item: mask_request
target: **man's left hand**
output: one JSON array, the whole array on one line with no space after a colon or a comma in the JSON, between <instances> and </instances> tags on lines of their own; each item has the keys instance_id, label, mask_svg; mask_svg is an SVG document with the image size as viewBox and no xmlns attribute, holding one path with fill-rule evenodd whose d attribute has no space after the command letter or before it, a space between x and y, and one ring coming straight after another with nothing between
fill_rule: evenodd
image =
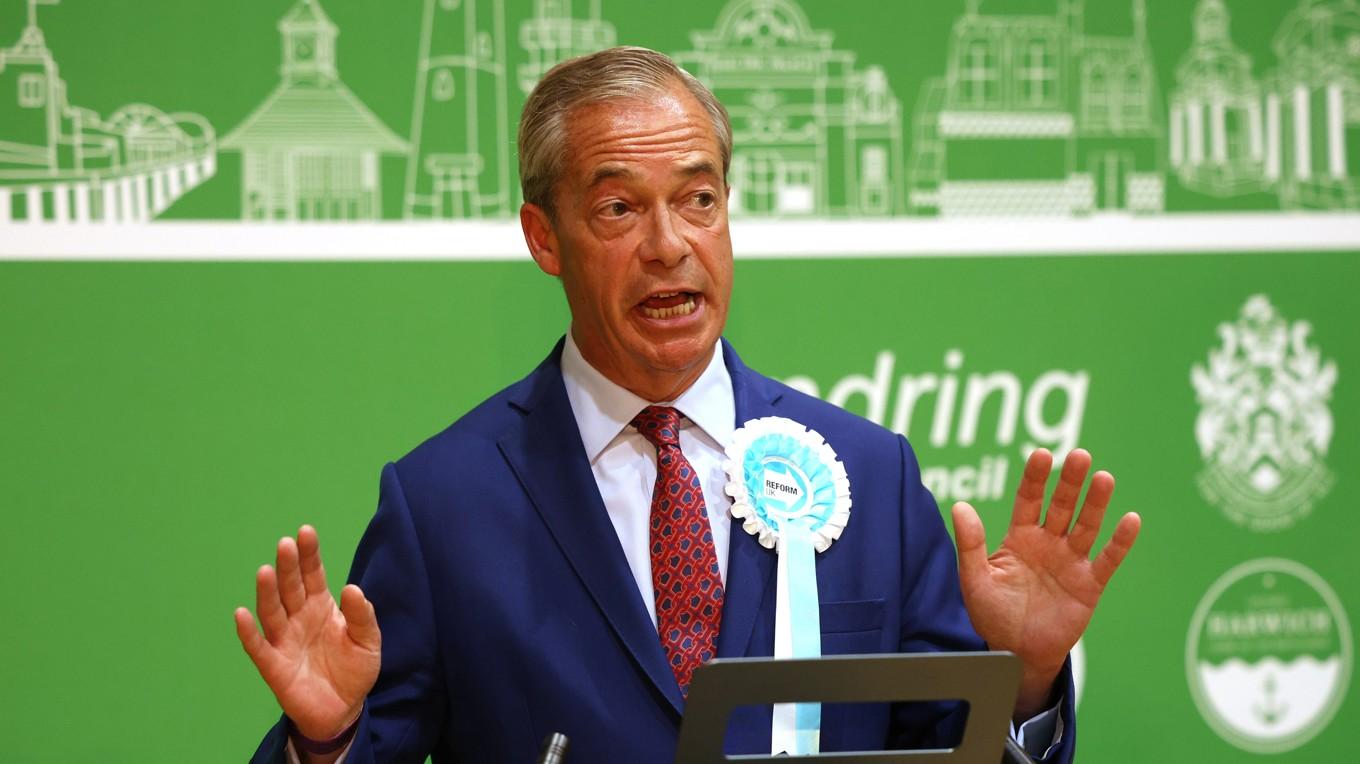
<instances>
[{"instance_id":1,"label":"man's left hand","mask_svg":"<svg viewBox=\"0 0 1360 764\"><path fill-rule=\"evenodd\" d=\"M1018 487L1010 526L1000 548L988 557L984 526L973 507L961 501L952 508L964 602L975 629L991 649L1012 651L1023 660L1024 672L1014 718L1029 719L1051 704L1052 685L1067 655L1087 627L1102 592L1136 540L1142 522L1136 512L1123 515L1112 536L1094 560L1089 559L1114 488L1114 479L1107 471L1096 472L1074 525L1077 501L1091 465L1090 453L1077 448L1066 457L1060 479L1041 524L1041 509L1054 457L1042 448L1031 454Z\"/></svg>"}]
</instances>

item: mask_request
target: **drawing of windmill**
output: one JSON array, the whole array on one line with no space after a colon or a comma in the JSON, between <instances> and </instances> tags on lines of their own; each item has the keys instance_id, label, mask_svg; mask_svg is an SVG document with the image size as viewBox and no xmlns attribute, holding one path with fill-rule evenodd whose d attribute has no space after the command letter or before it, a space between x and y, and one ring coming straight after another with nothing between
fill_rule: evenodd
<instances>
[{"instance_id":1,"label":"drawing of windmill","mask_svg":"<svg viewBox=\"0 0 1360 764\"><path fill-rule=\"evenodd\" d=\"M213 127L200 115L188 113L167 114L152 106L140 103L122 107L106 119L89 109L71 105L55 59L38 24L38 5L56 5L59 0L27 0L27 22L15 46L0 50L0 225L14 223L138 223L152 220L184 194L216 174L216 136Z\"/></svg>"},{"instance_id":2,"label":"drawing of windmill","mask_svg":"<svg viewBox=\"0 0 1360 764\"><path fill-rule=\"evenodd\" d=\"M315 0L299 0L278 23L283 49L282 81L260 106L222 140L222 149L242 153L242 216L244 220L268 221L371 220L381 216L380 155L404 155L409 147L340 81L336 65L337 28Z\"/></svg>"},{"instance_id":3,"label":"drawing of windmill","mask_svg":"<svg viewBox=\"0 0 1360 764\"><path fill-rule=\"evenodd\" d=\"M770 217L842 216L885 217L906 206L903 192L901 104L880 67L857 68L854 53L833 48L831 31L814 29L802 7L790 0L732 0L720 11L713 29L691 32L692 50L673 54L676 61L708 86L729 109L735 141L730 178L732 215Z\"/></svg>"}]
</instances>

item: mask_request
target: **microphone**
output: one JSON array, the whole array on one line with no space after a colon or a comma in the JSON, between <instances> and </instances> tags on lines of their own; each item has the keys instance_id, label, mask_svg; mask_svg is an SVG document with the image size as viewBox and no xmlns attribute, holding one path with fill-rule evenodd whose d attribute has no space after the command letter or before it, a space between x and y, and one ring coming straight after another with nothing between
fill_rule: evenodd
<instances>
[{"instance_id":1,"label":"microphone","mask_svg":"<svg viewBox=\"0 0 1360 764\"><path fill-rule=\"evenodd\" d=\"M563 764L569 745L569 739L564 735L554 731L545 738L537 764Z\"/></svg>"}]
</instances>

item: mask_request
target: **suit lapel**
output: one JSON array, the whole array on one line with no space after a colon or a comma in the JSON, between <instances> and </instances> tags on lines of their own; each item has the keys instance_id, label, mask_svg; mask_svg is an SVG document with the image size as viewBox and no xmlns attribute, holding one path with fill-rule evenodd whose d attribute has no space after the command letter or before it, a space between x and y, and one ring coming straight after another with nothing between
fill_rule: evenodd
<instances>
[{"instance_id":1,"label":"suit lapel","mask_svg":"<svg viewBox=\"0 0 1360 764\"><path fill-rule=\"evenodd\" d=\"M560 343L551 356L519 387L511 402L525 414L521 426L508 431L497 444L564 555L632 657L678 714L684 705L652 621L640 597L590 469L560 373ZM775 568L776 556L732 520L726 588L718 642L718 656L734 657L748 654L750 638ZM725 339L721 345L733 387L737 426L756 418L773 415L781 394L762 377L746 368Z\"/></svg>"},{"instance_id":2,"label":"suit lapel","mask_svg":"<svg viewBox=\"0 0 1360 764\"><path fill-rule=\"evenodd\" d=\"M678 714L682 710L682 700L673 673L669 667L656 630L643 603L592 474L560 375L560 346L526 381L526 393L513 403L526 413L522 426L507 433L498 444L562 552L634 660Z\"/></svg>"},{"instance_id":3,"label":"suit lapel","mask_svg":"<svg viewBox=\"0 0 1360 764\"><path fill-rule=\"evenodd\" d=\"M755 537L745 532L738 521L732 519L726 590L718 642L718 656L723 657L740 657L748 654L750 638L776 563L776 553L760 545ZM746 368L728 343L724 339L722 346L733 388L737 427L752 419L775 415L774 406L780 396L778 390L770 387L765 379Z\"/></svg>"}]
</instances>

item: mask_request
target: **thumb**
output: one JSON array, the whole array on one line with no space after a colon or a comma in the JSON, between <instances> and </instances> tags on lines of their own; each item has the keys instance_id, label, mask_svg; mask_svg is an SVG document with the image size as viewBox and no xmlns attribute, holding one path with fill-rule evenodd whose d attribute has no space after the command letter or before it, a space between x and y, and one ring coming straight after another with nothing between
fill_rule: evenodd
<instances>
[{"instance_id":1,"label":"thumb","mask_svg":"<svg viewBox=\"0 0 1360 764\"><path fill-rule=\"evenodd\" d=\"M346 620L349 635L358 645L371 650L378 650L381 645L381 635L372 603L368 601L358 586L350 584L341 589L340 608Z\"/></svg>"},{"instance_id":2,"label":"thumb","mask_svg":"<svg viewBox=\"0 0 1360 764\"><path fill-rule=\"evenodd\" d=\"M985 529L982 522L975 509L967 502L956 502L951 510L958 552L960 575L964 581L980 579L986 576L988 566Z\"/></svg>"}]
</instances>

